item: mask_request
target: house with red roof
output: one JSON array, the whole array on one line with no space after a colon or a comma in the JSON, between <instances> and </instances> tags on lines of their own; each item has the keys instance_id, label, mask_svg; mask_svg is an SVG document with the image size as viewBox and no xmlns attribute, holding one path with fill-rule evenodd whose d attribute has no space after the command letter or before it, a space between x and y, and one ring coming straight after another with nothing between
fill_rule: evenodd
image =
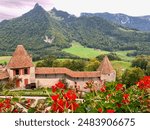
<instances>
[{"instance_id":1,"label":"house with red roof","mask_svg":"<svg viewBox=\"0 0 150 130\"><path fill-rule=\"evenodd\" d=\"M97 71L73 71L69 69L60 67L35 67L32 61L32 57L28 54L23 45L18 45L12 57L9 62L5 68L0 69L0 81L5 81L9 79L11 80L15 78L16 78L16 87L21 89L26 88L27 85L34 84L39 88L40 87L50 87L56 83L61 79L66 79L66 80L70 86L78 85L82 87L84 87L84 86L86 82L91 80L95 82L96 83L98 83L102 81L115 81L116 79L116 72L113 68L107 56L105 56L101 64L98 68Z\"/></svg>"}]
</instances>

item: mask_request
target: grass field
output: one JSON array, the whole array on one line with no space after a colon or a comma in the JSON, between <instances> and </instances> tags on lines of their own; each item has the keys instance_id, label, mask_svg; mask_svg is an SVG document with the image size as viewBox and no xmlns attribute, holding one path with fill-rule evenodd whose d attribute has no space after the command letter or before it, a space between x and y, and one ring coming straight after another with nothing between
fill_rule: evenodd
<instances>
[{"instance_id":1,"label":"grass field","mask_svg":"<svg viewBox=\"0 0 150 130\"><path fill-rule=\"evenodd\" d=\"M107 51L103 51L90 48L85 47L80 44L79 43L74 41L73 43L72 41L72 47L64 49L62 50L65 52L78 56L82 58L94 58L99 55L102 54L106 54L110 53Z\"/></svg>"},{"instance_id":2,"label":"grass field","mask_svg":"<svg viewBox=\"0 0 150 130\"><path fill-rule=\"evenodd\" d=\"M124 70L131 67L131 62L123 61L111 61L112 65L114 68L114 69L118 70L116 69L123 70Z\"/></svg>"},{"instance_id":3,"label":"grass field","mask_svg":"<svg viewBox=\"0 0 150 130\"><path fill-rule=\"evenodd\" d=\"M0 56L0 63L6 63L4 62L8 63L9 59L10 61L11 56Z\"/></svg>"},{"instance_id":4,"label":"grass field","mask_svg":"<svg viewBox=\"0 0 150 130\"><path fill-rule=\"evenodd\" d=\"M134 52L134 50L130 50L126 51L117 51L115 52L119 57L125 61L130 61L134 60L135 57L131 57L127 56L127 52L128 53Z\"/></svg>"},{"instance_id":5,"label":"grass field","mask_svg":"<svg viewBox=\"0 0 150 130\"><path fill-rule=\"evenodd\" d=\"M73 43L72 41L72 47L64 49L62 50L65 52L78 56L82 58L94 58L99 55L102 54L106 54L110 53L109 51L105 51L97 49L88 48L83 46L79 43L74 41ZM133 50L129 51L117 51L115 52L122 60L127 61L131 61L135 58L133 57L129 57L128 58L127 53L135 51Z\"/></svg>"}]
</instances>

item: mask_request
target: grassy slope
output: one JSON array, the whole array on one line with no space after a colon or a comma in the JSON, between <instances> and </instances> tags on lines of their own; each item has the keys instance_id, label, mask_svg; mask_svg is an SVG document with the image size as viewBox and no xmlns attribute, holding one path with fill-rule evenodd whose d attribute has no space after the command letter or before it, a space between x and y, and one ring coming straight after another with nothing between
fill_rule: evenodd
<instances>
[{"instance_id":1,"label":"grassy slope","mask_svg":"<svg viewBox=\"0 0 150 130\"><path fill-rule=\"evenodd\" d=\"M73 41L75 42L72 42L72 47L64 49L62 50L65 52L78 56L82 58L93 58L101 54L106 54L110 53L107 51L95 50L91 48L88 48L83 46L77 42Z\"/></svg>"},{"instance_id":2,"label":"grassy slope","mask_svg":"<svg viewBox=\"0 0 150 130\"><path fill-rule=\"evenodd\" d=\"M116 69L123 70L131 67L131 62L121 61L111 61L112 64L115 70Z\"/></svg>"},{"instance_id":3,"label":"grassy slope","mask_svg":"<svg viewBox=\"0 0 150 130\"><path fill-rule=\"evenodd\" d=\"M107 51L103 51L98 49L96 50L91 48L83 47L80 43L73 41L72 43L72 47L64 49L63 50L63 51L71 54L76 55L82 58L94 58L99 55L102 54L106 54L111 53ZM115 53L122 59L125 61L130 61L134 59L134 57L128 57L126 54L129 52L134 52L132 51L116 51Z\"/></svg>"}]
</instances>

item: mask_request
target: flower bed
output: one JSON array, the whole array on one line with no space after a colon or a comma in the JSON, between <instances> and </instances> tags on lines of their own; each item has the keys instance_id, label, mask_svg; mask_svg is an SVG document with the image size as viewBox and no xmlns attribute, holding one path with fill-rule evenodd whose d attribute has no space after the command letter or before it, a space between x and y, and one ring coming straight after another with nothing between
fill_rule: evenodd
<instances>
[{"instance_id":1,"label":"flower bed","mask_svg":"<svg viewBox=\"0 0 150 130\"><path fill-rule=\"evenodd\" d=\"M147 76L142 79L136 84L126 89L126 85L122 84L118 84L113 82L111 83L106 83L106 84L102 86L101 85L99 90L95 89L96 87L93 82L87 83L86 89L90 89L90 92L84 94L84 97L80 97L84 100L79 102L77 98L81 96L78 95L79 89L78 91L70 89L66 89L66 85L61 82L59 82L53 86L52 87L52 92L47 92L47 96L49 97L45 99L41 99L36 102L36 100L30 99L21 99L17 98L7 99L0 99L0 112L47 112L62 113L67 112L97 113L111 113L118 112L116 113L143 112L150 112L149 90L150 88L150 76ZM19 107L20 105L24 107L25 109Z\"/></svg>"}]
</instances>

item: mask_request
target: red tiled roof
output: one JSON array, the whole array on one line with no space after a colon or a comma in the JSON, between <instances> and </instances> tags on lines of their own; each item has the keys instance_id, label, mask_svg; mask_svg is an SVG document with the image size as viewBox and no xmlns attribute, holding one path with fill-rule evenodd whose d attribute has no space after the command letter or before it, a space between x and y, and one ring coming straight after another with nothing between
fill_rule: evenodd
<instances>
[{"instance_id":1,"label":"red tiled roof","mask_svg":"<svg viewBox=\"0 0 150 130\"><path fill-rule=\"evenodd\" d=\"M79 71L81 72L75 71L73 71L69 69L65 68L59 68L55 67L57 68L42 67L37 67L35 73L35 74L39 75L40 74L65 74L71 77L79 78L77 77L81 78L84 77L82 78L86 77L90 77L88 78L93 77L100 77L100 72L99 71L87 72L83 72Z\"/></svg>"},{"instance_id":2,"label":"red tiled roof","mask_svg":"<svg viewBox=\"0 0 150 130\"><path fill-rule=\"evenodd\" d=\"M9 78L8 72L6 71L1 71L0 74L0 80Z\"/></svg>"},{"instance_id":3,"label":"red tiled roof","mask_svg":"<svg viewBox=\"0 0 150 130\"><path fill-rule=\"evenodd\" d=\"M9 68L20 68L29 67L33 67L34 66L32 62L32 59L27 52L23 46L24 45L18 45L14 53L13 54L13 55L9 62L7 66Z\"/></svg>"},{"instance_id":4,"label":"red tiled roof","mask_svg":"<svg viewBox=\"0 0 150 130\"><path fill-rule=\"evenodd\" d=\"M109 60L107 56L105 56L101 64L97 70L98 71L102 72L100 73L103 74L109 74L115 71L112 66L110 61Z\"/></svg>"}]
</instances>

